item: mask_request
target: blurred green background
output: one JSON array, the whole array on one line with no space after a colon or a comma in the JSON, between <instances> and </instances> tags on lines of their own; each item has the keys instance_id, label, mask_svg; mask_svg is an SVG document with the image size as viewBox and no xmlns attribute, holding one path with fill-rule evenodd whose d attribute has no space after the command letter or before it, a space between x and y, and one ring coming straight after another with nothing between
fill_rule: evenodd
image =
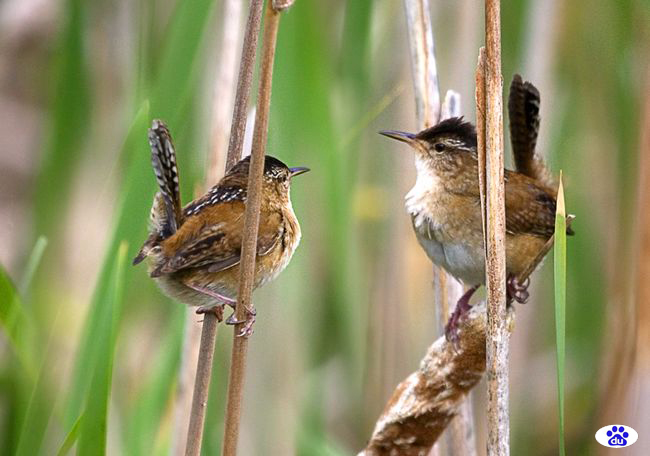
<instances>
[{"instance_id":1,"label":"blurred green background","mask_svg":"<svg viewBox=\"0 0 650 456\"><path fill-rule=\"evenodd\" d=\"M177 444L175 405L179 392L184 333L199 326L197 315L161 295L143 268L129 265L144 238L155 183L145 133L153 117L167 121L177 143L184 201L190 200L205 179L216 93L228 88L215 86L225 20L235 20L218 0L143 0L5 0L0 3L0 315L0 454L55 454L75 443L78 454L169 454ZM375 134L382 128L412 130L416 125L403 7L400 1L298 1L282 18L275 67L268 152L293 166L310 166L312 172L294 182L291 195L303 230L303 241L287 270L271 285L255 293L258 319L250 344L240 454L263 455L350 455L363 447L388 396L398 382L415 369L427 346L436 338L431 266L416 242L402 202L415 174L411 152ZM634 426L641 439L627 454L649 454L650 413L648 372L650 356L636 347L648 347L648 303L637 299L639 263L650 261L637 247L640 224L636 198L650 189L638 187L639 158L650 149L642 147L641 132L650 128L650 3L642 0L575 2L552 0L503 0L502 5L504 87L516 71L537 85L542 93L540 150L556 173L563 168L568 211L577 215L568 253L566 416L568 455L596 454L599 450L593 436L599 427L616 423ZM533 299L518 308L511 354L512 454L557 455L557 418L551 260L533 277ZM474 120L474 68L484 34L482 2L431 2L441 90L457 89L467 118ZM219 328L203 455L219 453L232 328ZM484 384L473 395L478 454L485 449Z\"/></svg>"}]
</instances>

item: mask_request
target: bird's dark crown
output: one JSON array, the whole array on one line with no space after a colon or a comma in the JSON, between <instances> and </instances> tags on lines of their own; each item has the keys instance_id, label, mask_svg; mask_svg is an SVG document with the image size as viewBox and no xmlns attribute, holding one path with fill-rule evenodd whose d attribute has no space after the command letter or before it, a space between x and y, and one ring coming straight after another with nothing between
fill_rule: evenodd
<instances>
[{"instance_id":1,"label":"bird's dark crown","mask_svg":"<svg viewBox=\"0 0 650 456\"><path fill-rule=\"evenodd\" d=\"M440 138L452 138L457 140L470 147L477 147L477 139L475 127L470 122L464 121L463 117L453 117L442 121L435 125L418 133L414 138L428 142L434 142Z\"/></svg>"},{"instance_id":2,"label":"bird's dark crown","mask_svg":"<svg viewBox=\"0 0 650 456\"><path fill-rule=\"evenodd\" d=\"M291 175L291 171L288 166L278 159L270 155L266 155L265 157L264 172L265 178L285 180ZM248 176L250 166L251 156L249 155L240 161L232 167L228 174L239 174Z\"/></svg>"}]
</instances>

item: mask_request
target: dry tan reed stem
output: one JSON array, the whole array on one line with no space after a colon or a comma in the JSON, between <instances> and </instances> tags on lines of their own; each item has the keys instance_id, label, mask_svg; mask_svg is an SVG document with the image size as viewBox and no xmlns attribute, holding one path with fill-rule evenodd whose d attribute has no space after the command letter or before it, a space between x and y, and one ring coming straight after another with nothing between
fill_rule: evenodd
<instances>
[{"instance_id":1,"label":"dry tan reed stem","mask_svg":"<svg viewBox=\"0 0 650 456\"><path fill-rule=\"evenodd\" d=\"M206 178L206 188L210 187L218 181L224 172L229 143L227 133L233 111L233 102L236 92L237 83L235 79L237 70L237 46L240 40L243 6L241 0L223 0L223 30L216 73L212 114L208 170ZM241 150L239 155L234 158L238 159L241 155Z\"/></svg>"},{"instance_id":2,"label":"dry tan reed stem","mask_svg":"<svg viewBox=\"0 0 650 456\"><path fill-rule=\"evenodd\" d=\"M239 284L238 300L235 313L238 320L243 321L249 318L245 310L252 306L252 290L254 279L263 172L268 131L268 122L270 107L272 76L280 14L269 1L266 10L263 45L255 124L248 184L248 193L245 213L244 234L241 259L241 274ZM223 456L234 456L237 452L237 448L243 396L248 338L239 336L243 323L235 326L228 389L223 450Z\"/></svg>"},{"instance_id":3,"label":"dry tan reed stem","mask_svg":"<svg viewBox=\"0 0 650 456\"><path fill-rule=\"evenodd\" d=\"M251 0L240 64L240 68L232 122L230 139L225 169L230 168L240 159L246 122L246 113L252 80L257 45L261 21L261 14L263 6L263 0ZM195 383L185 455L190 456L196 456L200 454L207 401L213 362L217 322L215 314L208 313L204 316Z\"/></svg>"},{"instance_id":4,"label":"dry tan reed stem","mask_svg":"<svg viewBox=\"0 0 650 456\"><path fill-rule=\"evenodd\" d=\"M445 103L441 106L433 32L431 22L429 0L404 0L415 97L417 126L419 130L434 125L444 118L460 115L460 96L450 90L445 97ZM462 287L440 267L433 267L435 297L437 298L436 315L438 334L442 333L455 303L462 293ZM475 452L473 424L469 402L463 406L463 411L453 423L448 444L452 453L472 456ZM465 435L465 439L458 438Z\"/></svg>"},{"instance_id":5,"label":"dry tan reed stem","mask_svg":"<svg viewBox=\"0 0 650 456\"><path fill-rule=\"evenodd\" d=\"M223 7L223 30L214 86L213 114L210 124L211 132L207 165L208 169L204 185L206 191L223 176L228 144L228 129L236 86L237 54L236 50L240 37L242 6L238 0L225 0ZM193 308L187 311L179 380L174 407L174 422L172 434L171 455L183 455L186 445L193 397L191 385L196 377L202 326L197 323Z\"/></svg>"},{"instance_id":6,"label":"dry tan reed stem","mask_svg":"<svg viewBox=\"0 0 650 456\"><path fill-rule=\"evenodd\" d=\"M489 456L495 455L504 456L509 454L508 376L509 334L506 327L506 277L504 157L502 94L500 17L500 0L486 0L485 6L486 22L486 76L485 80L486 94L485 119L486 193L486 281L488 309L488 327L486 340L487 370L487 408L488 428L487 451Z\"/></svg>"},{"instance_id":7,"label":"dry tan reed stem","mask_svg":"<svg viewBox=\"0 0 650 456\"><path fill-rule=\"evenodd\" d=\"M419 130L435 125L439 120L441 107L434 47L434 43L431 24L429 2L428 0L404 0L404 4L407 22L407 29L411 60L412 74L416 105L416 116Z\"/></svg>"}]
</instances>

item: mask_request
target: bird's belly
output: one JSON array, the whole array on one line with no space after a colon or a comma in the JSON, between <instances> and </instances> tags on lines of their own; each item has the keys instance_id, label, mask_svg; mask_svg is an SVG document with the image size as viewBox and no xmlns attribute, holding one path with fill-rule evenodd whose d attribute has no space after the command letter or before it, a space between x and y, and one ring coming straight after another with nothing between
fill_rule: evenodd
<instances>
[{"instance_id":1,"label":"bird's belly","mask_svg":"<svg viewBox=\"0 0 650 456\"><path fill-rule=\"evenodd\" d=\"M483 249L467 244L459 243L441 242L434 237L431 237L418 235L418 239L430 259L437 265L442 267L453 276L469 285L480 284L485 283L485 261Z\"/></svg>"},{"instance_id":2,"label":"bird's belly","mask_svg":"<svg viewBox=\"0 0 650 456\"><path fill-rule=\"evenodd\" d=\"M286 267L290 261L300 241L301 233L297 224L291 228L293 234L284 236L284 240L278 243L279 245L274 248L273 252L268 253L270 261L265 262L258 256L258 266L256 272L256 279L255 288L262 286L276 278ZM267 264L273 265L269 267L265 266Z\"/></svg>"}]
</instances>

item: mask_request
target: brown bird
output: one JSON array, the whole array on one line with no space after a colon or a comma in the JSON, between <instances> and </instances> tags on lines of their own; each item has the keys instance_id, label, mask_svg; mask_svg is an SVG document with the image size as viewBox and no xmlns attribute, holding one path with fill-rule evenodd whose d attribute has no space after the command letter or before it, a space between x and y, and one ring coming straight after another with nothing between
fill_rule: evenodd
<instances>
[{"instance_id":1,"label":"brown bird","mask_svg":"<svg viewBox=\"0 0 650 456\"><path fill-rule=\"evenodd\" d=\"M411 217L417 239L431 260L455 277L471 287L459 300L446 329L447 339L455 339L458 321L470 307L469 300L476 289L485 282L485 259L479 187L476 131L473 125L460 118L450 118L416 134L397 131L382 131L381 134L408 144L414 149L417 178L414 186L406 196L406 207ZM505 170L506 242L506 260L508 300L527 301L527 283L519 284L515 278L537 255L554 232L556 201L556 190L543 163L534 153L539 123L539 94L531 83L522 84L520 77L515 76L509 105L510 109L513 149L517 171Z\"/></svg>"},{"instance_id":2,"label":"brown bird","mask_svg":"<svg viewBox=\"0 0 650 456\"><path fill-rule=\"evenodd\" d=\"M153 167L160 190L155 195L150 218L150 234L133 262L138 265L144 258L149 258L149 273L166 295L191 306L199 306L197 313L214 312L221 322L223 316L223 305L234 307L238 293L240 256L242 247L250 158L246 157L231 168L216 186L201 197L181 208L178 171L174 147L167 126L155 119L149 133ZM292 208L289 193L291 178L310 170L303 167L289 168L280 160L267 155L265 159L254 284L253 288L258 288L274 278L286 267L299 243L301 236L300 226ZM251 308L246 310L249 316L240 335L247 336L251 334L256 310ZM238 324L233 314L226 320L226 324Z\"/></svg>"}]
</instances>

